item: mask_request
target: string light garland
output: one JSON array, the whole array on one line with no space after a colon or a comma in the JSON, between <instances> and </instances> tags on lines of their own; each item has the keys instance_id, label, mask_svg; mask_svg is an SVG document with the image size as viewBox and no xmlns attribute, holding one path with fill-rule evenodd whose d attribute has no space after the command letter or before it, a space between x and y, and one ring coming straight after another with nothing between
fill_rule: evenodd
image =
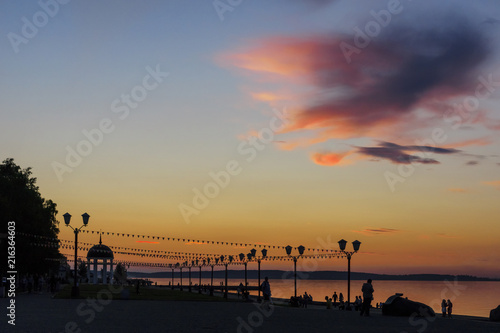
<instances>
[{"instance_id":1,"label":"string light garland","mask_svg":"<svg viewBox=\"0 0 500 333\"><path fill-rule=\"evenodd\" d=\"M232 242L209 240L204 240L189 238L172 237L158 236L144 235L128 233L122 233L101 231L89 230L82 230L83 233L87 233L99 235L108 235L112 236L133 238L142 239L147 239L169 241L181 241L190 243L190 242L202 244L222 245L231 246L252 247L256 247L270 249L285 249L287 246L277 245L260 244L252 243ZM308 251L314 251L332 253L337 253L341 251L328 249L310 248L304 248Z\"/></svg>"},{"instance_id":2,"label":"string light garland","mask_svg":"<svg viewBox=\"0 0 500 333\"><path fill-rule=\"evenodd\" d=\"M215 254L174 251L168 251L144 249L117 246L112 248L114 254L136 256L162 259L186 261L181 265L189 266L189 262L193 263L198 260L198 265L190 265L193 266L199 266L203 260L211 259L212 263L204 265L217 266L224 265L226 262L213 263L223 255L226 259L231 256L227 254ZM269 248L287 248L282 246L228 242L197 240L183 238L165 237L104 232L100 231L82 230L82 232L95 233L101 235L108 234L119 236L150 238L162 239L167 238L167 240L195 242L204 244L235 245L255 246ZM58 248L63 249L74 249L73 241L44 236L25 233L18 233L18 235L32 238L30 244L34 246ZM345 256L339 251L335 250L306 248L306 250L328 252L324 254L308 254L302 255L302 258L320 259L321 258L344 258ZM173 264L139 262L125 261L129 265L151 267L167 267L171 268ZM267 256L259 260L276 261L290 261L294 259L287 256ZM241 261L237 260L238 255L231 255L236 259L229 263L233 265L243 264L246 262L256 262L257 258ZM80 242L78 249L87 251L96 244L90 243ZM107 250L93 249L99 251L108 252ZM79 256L80 259L86 259L86 256ZM60 260L53 257L52 260ZM75 261L69 259L66 261ZM72 254L64 254L69 256Z\"/></svg>"}]
</instances>

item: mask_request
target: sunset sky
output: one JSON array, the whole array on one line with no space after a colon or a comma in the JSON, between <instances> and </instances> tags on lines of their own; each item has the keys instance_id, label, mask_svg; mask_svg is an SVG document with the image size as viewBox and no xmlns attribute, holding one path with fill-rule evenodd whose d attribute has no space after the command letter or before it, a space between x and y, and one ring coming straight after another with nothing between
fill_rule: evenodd
<instances>
[{"instance_id":1,"label":"sunset sky","mask_svg":"<svg viewBox=\"0 0 500 333\"><path fill-rule=\"evenodd\" d=\"M62 240L73 240L72 231L64 226L62 213L73 214L72 226L80 226L82 212L91 215L88 230L231 242L329 249L338 249L337 240L362 241L361 250L352 260L353 270L378 273L448 273L499 277L500 189L500 8L496 1L352 1L348 0L204 1L5 1L1 2L0 146L3 159L11 157L22 167L32 167L43 197L57 202ZM222 246L165 241L149 244L125 237L103 236L103 243L112 246L199 253L247 253L252 247ZM346 260L318 260L315 270L346 270ZM271 262L262 268L290 269L290 263ZM98 235L81 234L81 242L98 243ZM269 249L269 255L284 255L284 249Z\"/></svg>"}]
</instances>

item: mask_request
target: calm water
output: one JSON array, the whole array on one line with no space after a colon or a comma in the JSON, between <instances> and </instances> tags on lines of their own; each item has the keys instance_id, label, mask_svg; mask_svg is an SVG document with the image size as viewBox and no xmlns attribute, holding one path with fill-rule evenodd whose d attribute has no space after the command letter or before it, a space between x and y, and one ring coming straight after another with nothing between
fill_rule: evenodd
<instances>
[{"instance_id":1,"label":"calm water","mask_svg":"<svg viewBox=\"0 0 500 333\"><path fill-rule=\"evenodd\" d=\"M436 313L440 313L440 303L443 298L453 301L453 313L458 314L488 317L490 310L497 307L500 303L500 282L475 282L433 281L373 281L375 291L373 304L383 302L390 296L398 292L412 300L424 303L433 307ZM341 291L347 300L347 282L335 280L297 280L297 294L307 293L312 295L314 300L321 301L327 294L330 298L335 290L338 295ZM288 298L294 294L294 280L270 280L272 296L280 298ZM361 295L361 286L365 281L353 280L351 284L351 303L357 295ZM150 279L160 285L168 285L171 279L167 278ZM235 279L228 279L228 285L238 285L245 280ZM257 286L257 279L248 279L249 286ZM224 279L214 279L214 286L219 285ZM199 282L198 277L192 277L193 286ZM210 284L210 279L202 279L202 284ZM183 276L183 284L188 285L188 278ZM175 279L175 285L180 281ZM257 290L250 293L257 294Z\"/></svg>"}]
</instances>

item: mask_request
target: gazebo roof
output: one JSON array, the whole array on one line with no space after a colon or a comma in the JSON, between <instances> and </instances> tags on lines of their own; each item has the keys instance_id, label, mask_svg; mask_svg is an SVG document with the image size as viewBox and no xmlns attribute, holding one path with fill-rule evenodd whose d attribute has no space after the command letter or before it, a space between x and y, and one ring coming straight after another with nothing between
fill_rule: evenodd
<instances>
[{"instance_id":1,"label":"gazebo roof","mask_svg":"<svg viewBox=\"0 0 500 333\"><path fill-rule=\"evenodd\" d=\"M88 251L87 256L88 259L92 258L105 259L112 259L114 258L113 251L107 246L103 244L102 243L101 235L100 238L99 244L95 245Z\"/></svg>"}]
</instances>

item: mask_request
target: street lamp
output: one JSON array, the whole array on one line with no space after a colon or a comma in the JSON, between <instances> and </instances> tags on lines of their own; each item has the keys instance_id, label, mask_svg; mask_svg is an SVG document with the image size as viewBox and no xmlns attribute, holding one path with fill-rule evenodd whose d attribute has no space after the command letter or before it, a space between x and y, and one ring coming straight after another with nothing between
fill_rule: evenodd
<instances>
[{"instance_id":1,"label":"street lamp","mask_svg":"<svg viewBox=\"0 0 500 333\"><path fill-rule=\"evenodd\" d=\"M247 267L247 263L252 260L253 257L251 252L247 254L247 262L245 264L245 292L248 298L249 294L248 289L247 275L247 271L246 269Z\"/></svg>"},{"instance_id":2,"label":"street lamp","mask_svg":"<svg viewBox=\"0 0 500 333\"><path fill-rule=\"evenodd\" d=\"M188 291L191 292L191 283L192 285L191 278L191 270L193 262L190 266L188 263L189 267L188 265L189 275L188 274L189 278L189 282Z\"/></svg>"},{"instance_id":3,"label":"street lamp","mask_svg":"<svg viewBox=\"0 0 500 333\"><path fill-rule=\"evenodd\" d=\"M225 283L224 294L224 298L227 298L228 294L227 296L228 289L227 288L228 272L227 269L228 265L227 260L225 263L224 260L225 259L224 255L221 255L220 258L220 262L225 264Z\"/></svg>"},{"instance_id":4,"label":"street lamp","mask_svg":"<svg viewBox=\"0 0 500 333\"><path fill-rule=\"evenodd\" d=\"M72 289L71 295L74 299L79 297L79 289L77 283L77 260L78 240L78 233L81 231L82 227L86 227L88 223L89 219L90 216L86 213L82 214L83 224L80 228L74 228L70 225L71 215L68 213L66 213L62 216L64 217L65 225L68 226L74 230L75 238L75 250L74 273L74 285Z\"/></svg>"},{"instance_id":5,"label":"street lamp","mask_svg":"<svg viewBox=\"0 0 500 333\"><path fill-rule=\"evenodd\" d=\"M172 277L172 283L171 288L173 291L174 287L174 267L171 263L170 265L171 270L172 268L172 275L171 279Z\"/></svg>"},{"instance_id":6,"label":"street lamp","mask_svg":"<svg viewBox=\"0 0 500 333\"><path fill-rule=\"evenodd\" d=\"M266 249L262 249L262 258L257 258L258 276L257 274L258 282L257 288L258 292L257 297L257 302L259 302L259 304L261 300L260 297L260 263L261 259L264 259L267 255L267 251ZM250 251L250 255L251 253L253 259L255 259L255 255L257 254L257 250L255 249L251 249Z\"/></svg>"},{"instance_id":7,"label":"street lamp","mask_svg":"<svg viewBox=\"0 0 500 333\"><path fill-rule=\"evenodd\" d=\"M261 292L260 288L261 282L260 275L260 271L261 259L264 259L267 255L267 249L263 249L261 250L262 254L262 258L258 258L257 263L258 261L258 296L257 301L260 302L261 302L260 293ZM254 249L252 250L251 251L252 255L255 256L255 249Z\"/></svg>"},{"instance_id":8,"label":"street lamp","mask_svg":"<svg viewBox=\"0 0 500 333\"><path fill-rule=\"evenodd\" d=\"M183 291L183 287L182 276L182 267L183 269L182 265L184 264L181 265L177 264L179 265L180 273L180 290Z\"/></svg>"},{"instance_id":9,"label":"street lamp","mask_svg":"<svg viewBox=\"0 0 500 333\"><path fill-rule=\"evenodd\" d=\"M297 256L293 256L294 264L294 296L297 297L297 289L296 276L297 278L296 270ZM302 256L304 252L305 248L305 247L301 245L297 248L299 252L299 256ZM292 248L289 244L285 249L288 256L290 257L291 255Z\"/></svg>"},{"instance_id":10,"label":"street lamp","mask_svg":"<svg viewBox=\"0 0 500 333\"><path fill-rule=\"evenodd\" d=\"M241 260L244 264L245 270L245 284L244 291L246 295L247 289L247 265L248 261L245 260L245 254L241 253L239 255L240 262ZM250 252L247 256L248 260L252 259L251 258L251 254Z\"/></svg>"},{"instance_id":11,"label":"street lamp","mask_svg":"<svg viewBox=\"0 0 500 333\"><path fill-rule=\"evenodd\" d=\"M214 269L214 265L212 261L211 268L211 283L210 292L210 296L213 296L213 285ZM218 263L219 258L215 258L215 265L219 264ZM207 261L210 265L210 258L207 258Z\"/></svg>"},{"instance_id":12,"label":"street lamp","mask_svg":"<svg viewBox=\"0 0 500 333\"><path fill-rule=\"evenodd\" d=\"M357 240L353 241L352 243L354 251L345 251L347 243L347 241L343 239L342 239L338 242L341 252L345 254L348 260L348 288L347 305L346 309L351 309L350 306L350 273L351 259L352 255L358 251L360 247L361 242Z\"/></svg>"},{"instance_id":13,"label":"street lamp","mask_svg":"<svg viewBox=\"0 0 500 333\"><path fill-rule=\"evenodd\" d=\"M205 261L204 259L202 264L201 260L196 259L196 264L198 265L199 263L199 283L198 290L201 295L202 290L201 289L202 285L201 284L202 266L203 265L205 265Z\"/></svg>"}]
</instances>

